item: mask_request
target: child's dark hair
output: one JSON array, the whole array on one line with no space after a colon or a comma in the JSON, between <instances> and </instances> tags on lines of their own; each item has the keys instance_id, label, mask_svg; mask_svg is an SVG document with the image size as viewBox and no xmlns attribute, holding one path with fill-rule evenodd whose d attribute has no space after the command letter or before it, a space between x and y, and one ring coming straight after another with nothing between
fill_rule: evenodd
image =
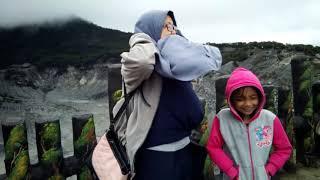
<instances>
[{"instance_id":1,"label":"child's dark hair","mask_svg":"<svg viewBox=\"0 0 320 180\"><path fill-rule=\"evenodd\" d=\"M261 103L262 99L262 95L258 88L257 88L253 86L245 86L241 87L233 91L231 95L230 99L232 106L234 106L235 100L235 95L243 96L244 91L246 87L251 87L255 90L258 95L259 104ZM256 113L257 109L249 116L251 117ZM240 112L238 112L240 116L242 116L244 115Z\"/></svg>"},{"instance_id":2,"label":"child's dark hair","mask_svg":"<svg viewBox=\"0 0 320 180\"><path fill-rule=\"evenodd\" d=\"M245 87L251 87L257 92L259 100L259 104L262 100L262 95L259 89L253 86L245 86L241 87L233 91L230 97L231 103L234 103L234 95L237 94L240 96L242 96L244 92Z\"/></svg>"}]
</instances>

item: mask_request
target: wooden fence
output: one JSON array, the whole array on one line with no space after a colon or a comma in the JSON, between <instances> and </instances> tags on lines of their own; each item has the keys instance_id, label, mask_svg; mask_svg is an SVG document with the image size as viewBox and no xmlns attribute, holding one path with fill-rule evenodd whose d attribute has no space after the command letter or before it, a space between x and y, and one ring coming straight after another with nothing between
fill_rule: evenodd
<instances>
[{"instance_id":1,"label":"wooden fence","mask_svg":"<svg viewBox=\"0 0 320 180\"><path fill-rule=\"evenodd\" d=\"M77 176L77 179L95 179L93 173L85 164L86 159L96 144L96 137L94 125L94 117L91 113L72 117L72 124L73 130L72 134L73 138L74 155L69 157L64 157L61 142L60 122L58 120L39 123L35 123L36 140L38 163L31 164L29 159L26 122L28 119L14 123L1 123L3 135L4 145L0 150L5 157L4 163L5 169L0 172L0 179L10 178L23 179L64 179L71 176ZM292 89L285 89L271 85L264 86L267 98L267 102L265 108L270 110L277 114L281 120L291 141L294 145L296 150L296 159L292 159L294 164L296 160L307 164L311 161L309 157L319 157L320 152L320 137L317 131L319 128L320 94L319 67L317 63L297 59L292 61L291 65L292 69ZM120 65L113 65L108 68L109 85L108 89L109 99L109 109L110 111L114 104L112 94L121 87ZM224 89L227 78L223 78L216 81L216 93L214 98L216 99L216 113L225 105L224 96Z\"/></svg>"}]
</instances>

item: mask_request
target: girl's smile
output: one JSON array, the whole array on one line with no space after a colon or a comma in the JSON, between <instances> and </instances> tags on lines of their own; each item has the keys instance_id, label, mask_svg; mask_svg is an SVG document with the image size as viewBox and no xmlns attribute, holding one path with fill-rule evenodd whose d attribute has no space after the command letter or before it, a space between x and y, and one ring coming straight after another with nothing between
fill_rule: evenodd
<instances>
[{"instance_id":1,"label":"girl's smile","mask_svg":"<svg viewBox=\"0 0 320 180\"><path fill-rule=\"evenodd\" d=\"M246 86L248 87L243 87L238 89L233 92L232 99L233 105L236 110L240 115L241 117L246 119L247 118L251 116L251 118L253 114L258 107L259 103L259 96L255 88L254 87Z\"/></svg>"}]
</instances>

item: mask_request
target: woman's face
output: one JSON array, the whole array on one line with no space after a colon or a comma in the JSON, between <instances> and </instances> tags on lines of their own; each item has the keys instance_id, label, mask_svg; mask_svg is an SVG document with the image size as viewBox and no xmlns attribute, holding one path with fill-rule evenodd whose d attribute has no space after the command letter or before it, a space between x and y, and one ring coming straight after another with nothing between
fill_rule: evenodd
<instances>
[{"instance_id":1,"label":"woman's face","mask_svg":"<svg viewBox=\"0 0 320 180\"><path fill-rule=\"evenodd\" d=\"M249 87L243 87L236 90L232 93L232 100L234 108L243 115L245 116L249 116L253 114L258 107L259 103L259 96L256 90L252 87L248 86Z\"/></svg>"},{"instance_id":2,"label":"woman's face","mask_svg":"<svg viewBox=\"0 0 320 180\"><path fill-rule=\"evenodd\" d=\"M167 16L165 20L163 28L161 34L161 39L166 37L170 35L175 35L176 33L177 28L178 27L174 26L172 18L169 16Z\"/></svg>"}]
</instances>

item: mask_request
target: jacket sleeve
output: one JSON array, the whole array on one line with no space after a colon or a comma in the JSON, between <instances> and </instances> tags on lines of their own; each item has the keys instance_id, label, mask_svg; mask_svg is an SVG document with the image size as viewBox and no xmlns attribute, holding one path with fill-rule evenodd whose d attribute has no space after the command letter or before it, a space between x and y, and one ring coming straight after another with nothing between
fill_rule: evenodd
<instances>
[{"instance_id":1,"label":"jacket sleeve","mask_svg":"<svg viewBox=\"0 0 320 180\"><path fill-rule=\"evenodd\" d=\"M210 157L213 162L224 172L231 178L229 179L235 179L238 175L238 168L234 167L233 162L227 155L223 150L224 141L220 131L220 126L218 117L216 116L213 121L213 123L211 131L208 142L206 147Z\"/></svg>"},{"instance_id":2,"label":"jacket sleeve","mask_svg":"<svg viewBox=\"0 0 320 180\"><path fill-rule=\"evenodd\" d=\"M285 131L284 130L278 117L276 117L274 121L274 127L273 144L274 150L270 155L268 162L266 165L266 169L268 173L272 176L281 168L290 157L292 151L292 147L288 138Z\"/></svg>"},{"instance_id":3,"label":"jacket sleeve","mask_svg":"<svg viewBox=\"0 0 320 180\"><path fill-rule=\"evenodd\" d=\"M121 54L122 59L121 60L122 65L121 69L121 73L124 79L128 93L132 91L138 87L142 82L150 77L154 69L156 52L157 53L157 49L149 36L145 34L139 33L132 35L129 41L130 47L130 52L125 52Z\"/></svg>"}]
</instances>

